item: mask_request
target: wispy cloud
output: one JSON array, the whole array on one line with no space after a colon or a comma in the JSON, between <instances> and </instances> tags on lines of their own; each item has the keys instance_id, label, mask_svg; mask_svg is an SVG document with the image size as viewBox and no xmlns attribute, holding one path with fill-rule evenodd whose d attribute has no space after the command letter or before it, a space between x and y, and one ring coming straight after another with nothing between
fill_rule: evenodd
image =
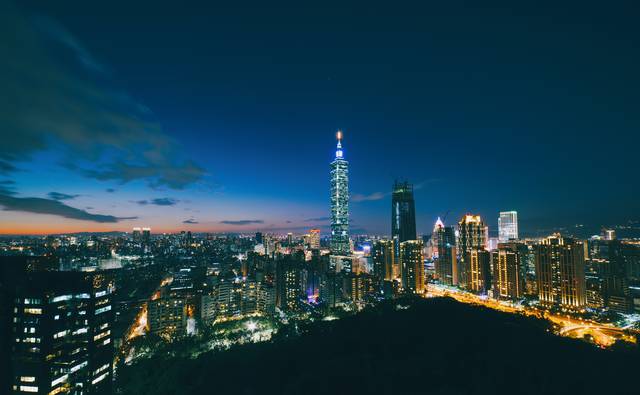
<instances>
[{"instance_id":1,"label":"wispy cloud","mask_svg":"<svg viewBox=\"0 0 640 395\"><path fill-rule=\"evenodd\" d=\"M190 219L185 220L181 223L186 224L196 224L200 223L196 220L192 218Z\"/></svg>"},{"instance_id":2,"label":"wispy cloud","mask_svg":"<svg viewBox=\"0 0 640 395\"><path fill-rule=\"evenodd\" d=\"M70 200L80 196L79 194L68 194L57 192L50 192L49 194L48 192L48 197L54 200L60 200L58 201L65 200Z\"/></svg>"},{"instance_id":3,"label":"wispy cloud","mask_svg":"<svg viewBox=\"0 0 640 395\"><path fill-rule=\"evenodd\" d=\"M328 217L316 217L318 218L313 218L305 219L304 222L323 222L328 221L332 218Z\"/></svg>"},{"instance_id":4,"label":"wispy cloud","mask_svg":"<svg viewBox=\"0 0 640 395\"><path fill-rule=\"evenodd\" d=\"M109 188L105 189L105 192L110 193L114 193L115 191L116 190L112 188Z\"/></svg>"},{"instance_id":5,"label":"wispy cloud","mask_svg":"<svg viewBox=\"0 0 640 395\"><path fill-rule=\"evenodd\" d=\"M148 205L148 204L160 206L171 206L176 205L179 201L179 200L171 198L153 198L155 199L147 200L139 200L134 202L140 205Z\"/></svg>"},{"instance_id":6,"label":"wispy cloud","mask_svg":"<svg viewBox=\"0 0 640 395\"><path fill-rule=\"evenodd\" d=\"M136 219L138 217L118 217L111 215L92 214L86 211L69 206L57 200L32 197L17 197L0 192L0 205L6 211L15 211L53 215L70 219L95 222L100 223L116 223L122 220Z\"/></svg>"},{"instance_id":7,"label":"wispy cloud","mask_svg":"<svg viewBox=\"0 0 640 395\"><path fill-rule=\"evenodd\" d=\"M354 202L374 201L381 200L390 195L390 193L376 192L367 195L361 194L353 194L351 197L351 201Z\"/></svg>"},{"instance_id":8,"label":"wispy cloud","mask_svg":"<svg viewBox=\"0 0 640 395\"><path fill-rule=\"evenodd\" d=\"M376 201L384 199L392 194L392 191L386 192L382 192L378 191L370 194L352 194L350 201L355 202ZM438 181L438 179L430 179L424 180L418 183L412 185L414 190L419 190L430 184Z\"/></svg>"},{"instance_id":9,"label":"wispy cloud","mask_svg":"<svg viewBox=\"0 0 640 395\"><path fill-rule=\"evenodd\" d=\"M42 18L27 18L9 2L0 2L0 75L2 90L0 102L0 174L8 174L17 170L21 162L30 160L35 153L53 148L65 156L64 166L87 177L124 183L141 180L156 188L182 189L199 181L206 175L204 169L180 155L179 145L163 131L148 109L123 91L112 88L115 84L106 70L72 34L54 21Z\"/></svg>"},{"instance_id":10,"label":"wispy cloud","mask_svg":"<svg viewBox=\"0 0 640 395\"><path fill-rule=\"evenodd\" d=\"M258 224L262 224L265 222L262 220L223 220L225 221L220 221L220 224L233 225L241 226L242 225Z\"/></svg>"}]
</instances>

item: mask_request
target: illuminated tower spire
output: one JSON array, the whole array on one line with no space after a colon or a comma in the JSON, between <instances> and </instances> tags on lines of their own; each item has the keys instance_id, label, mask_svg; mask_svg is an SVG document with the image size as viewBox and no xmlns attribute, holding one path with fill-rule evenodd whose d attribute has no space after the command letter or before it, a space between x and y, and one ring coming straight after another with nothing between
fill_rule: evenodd
<instances>
[{"instance_id":1,"label":"illuminated tower spire","mask_svg":"<svg viewBox=\"0 0 640 395\"><path fill-rule=\"evenodd\" d=\"M348 179L348 162L344 159L344 155L342 147L342 140L343 136L342 131L338 131L336 135L337 141L337 146L334 160L331 164L331 241L331 253L334 255L350 255L349 227L349 210L348 206L349 202Z\"/></svg>"}]
</instances>

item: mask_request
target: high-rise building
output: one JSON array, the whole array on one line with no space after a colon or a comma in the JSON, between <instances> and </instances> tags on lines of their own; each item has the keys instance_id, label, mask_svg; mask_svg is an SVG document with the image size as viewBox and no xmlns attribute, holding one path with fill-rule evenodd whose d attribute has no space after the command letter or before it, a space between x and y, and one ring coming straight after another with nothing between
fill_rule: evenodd
<instances>
[{"instance_id":1,"label":"high-rise building","mask_svg":"<svg viewBox=\"0 0 640 395\"><path fill-rule=\"evenodd\" d=\"M405 291L410 291L414 293L422 293L424 289L424 268L423 245L422 240L410 240L400 243L400 258L402 269L402 285Z\"/></svg>"},{"instance_id":2,"label":"high-rise building","mask_svg":"<svg viewBox=\"0 0 640 395\"><path fill-rule=\"evenodd\" d=\"M349 163L344 159L342 144L342 132L338 130L337 135L338 142L334 160L331 164L331 237L330 245L332 254L346 256L351 253L349 234L349 205L348 172Z\"/></svg>"},{"instance_id":3,"label":"high-rise building","mask_svg":"<svg viewBox=\"0 0 640 395\"><path fill-rule=\"evenodd\" d=\"M400 183L396 181L393 188L392 195L392 237L400 243L411 240L417 240L415 213L415 205L413 191L413 186L407 182Z\"/></svg>"},{"instance_id":4,"label":"high-rise building","mask_svg":"<svg viewBox=\"0 0 640 395\"><path fill-rule=\"evenodd\" d=\"M547 307L559 306L565 309L576 310L584 308L586 304L586 294L584 248L583 244L570 238L565 238L558 234L553 234L534 247L536 272L539 300L541 305Z\"/></svg>"},{"instance_id":5,"label":"high-rise building","mask_svg":"<svg viewBox=\"0 0 640 395\"><path fill-rule=\"evenodd\" d=\"M379 284L380 282L393 280L393 267L395 263L394 246L394 240L377 240L373 247L373 267L374 275Z\"/></svg>"},{"instance_id":6,"label":"high-rise building","mask_svg":"<svg viewBox=\"0 0 640 395\"><path fill-rule=\"evenodd\" d=\"M134 227L132 233L132 238L135 243L139 243L142 241L141 232L141 228L139 227Z\"/></svg>"},{"instance_id":7,"label":"high-rise building","mask_svg":"<svg viewBox=\"0 0 640 395\"><path fill-rule=\"evenodd\" d=\"M142 229L142 242L147 245L149 245L151 240L151 229L147 227L143 228Z\"/></svg>"},{"instance_id":8,"label":"high-rise building","mask_svg":"<svg viewBox=\"0 0 640 395\"><path fill-rule=\"evenodd\" d=\"M499 231L498 238L499 242L507 242L510 240L516 240L519 238L518 229L518 220L517 211L508 211L504 212L500 212L498 220L498 227Z\"/></svg>"},{"instance_id":9,"label":"high-rise building","mask_svg":"<svg viewBox=\"0 0 640 395\"><path fill-rule=\"evenodd\" d=\"M309 249L314 250L319 250L320 248L320 229L311 229L309 233L308 244L309 242Z\"/></svg>"},{"instance_id":10,"label":"high-rise building","mask_svg":"<svg viewBox=\"0 0 640 395\"><path fill-rule=\"evenodd\" d=\"M257 244L262 244L263 242L263 236L262 232L256 232L255 235L255 239Z\"/></svg>"},{"instance_id":11,"label":"high-rise building","mask_svg":"<svg viewBox=\"0 0 640 395\"><path fill-rule=\"evenodd\" d=\"M459 259L459 275L458 282L461 287L465 288L469 287L470 265L468 258L471 251L484 250L486 245L487 228L479 215L473 215L467 214L459 221L458 228L458 239L457 239Z\"/></svg>"},{"instance_id":12,"label":"high-rise building","mask_svg":"<svg viewBox=\"0 0 640 395\"><path fill-rule=\"evenodd\" d=\"M301 274L302 270L302 261L295 255L291 255L282 258L276 262L276 304L279 309L286 312L292 312L297 311L303 294Z\"/></svg>"},{"instance_id":13,"label":"high-rise building","mask_svg":"<svg viewBox=\"0 0 640 395\"><path fill-rule=\"evenodd\" d=\"M435 266L436 276L439 281L446 285L458 285L458 268L456 246L455 229L452 227L446 227L439 217L434 227L432 238L435 249Z\"/></svg>"},{"instance_id":14,"label":"high-rise building","mask_svg":"<svg viewBox=\"0 0 640 395\"><path fill-rule=\"evenodd\" d=\"M523 275L521 253L515 244L499 244L498 249L492 253L493 263L493 274L492 278L493 290L493 297L497 299L510 300L515 300L521 298L524 294L524 286L525 284Z\"/></svg>"},{"instance_id":15,"label":"high-rise building","mask_svg":"<svg viewBox=\"0 0 640 395\"><path fill-rule=\"evenodd\" d=\"M619 240L611 239L608 250L609 254L608 260L606 260L603 266L603 290L605 306L614 311L626 314L633 312L633 299L629 287L629 282L627 274L627 268L628 266L624 252L623 245Z\"/></svg>"},{"instance_id":16,"label":"high-rise building","mask_svg":"<svg viewBox=\"0 0 640 395\"><path fill-rule=\"evenodd\" d=\"M152 300L148 302L148 323L150 332L156 335L164 336L170 338L186 336L187 320L187 299L183 297L172 297L168 296Z\"/></svg>"},{"instance_id":17,"label":"high-rise building","mask_svg":"<svg viewBox=\"0 0 640 395\"><path fill-rule=\"evenodd\" d=\"M466 253L466 259L468 263L469 270L468 281L468 289L473 292L485 295L490 288L491 290L491 277L490 256L490 252L482 249L475 249Z\"/></svg>"},{"instance_id":18,"label":"high-rise building","mask_svg":"<svg viewBox=\"0 0 640 395\"><path fill-rule=\"evenodd\" d=\"M115 287L112 279L104 272L32 271L24 266L23 270L12 272L11 283L2 285L0 303L11 308L9 325L12 341L9 352L0 354L0 359L8 359L6 366L10 383L2 383L1 392L9 394L59 394L63 393L84 394L111 394L113 351L112 333L114 318L112 298Z\"/></svg>"}]
</instances>

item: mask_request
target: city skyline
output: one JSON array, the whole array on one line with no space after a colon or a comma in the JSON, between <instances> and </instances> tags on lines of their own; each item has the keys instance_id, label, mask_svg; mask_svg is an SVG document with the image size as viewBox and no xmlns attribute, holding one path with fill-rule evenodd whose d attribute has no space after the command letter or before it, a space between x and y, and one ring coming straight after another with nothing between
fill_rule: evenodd
<instances>
[{"instance_id":1,"label":"city skyline","mask_svg":"<svg viewBox=\"0 0 640 395\"><path fill-rule=\"evenodd\" d=\"M594 229L639 221L633 167L628 162L638 138L634 111L638 58L626 29L624 8L599 13L601 30L621 39L614 45L603 45L598 34L580 24L585 15L569 15L569 7L555 5L552 12L576 23L572 28L526 12L526 6L477 11L481 18L471 18L454 6L416 6L413 15L390 13L373 4L368 18L360 18L356 7L328 7L322 10L256 8L245 14L232 6L210 9L219 26L189 12L175 14L164 8L140 21L144 6L136 5L124 15L117 7L95 11L95 5L62 6L11 2L2 4L3 58L14 60L2 66L8 86L0 133L0 234L35 234L116 231L148 226L155 232L301 232L318 226L326 236L329 229L326 166L332 155L331 134L342 127L349 140L351 233L389 234L388 209L394 179L406 179L414 185L417 232L429 234L438 215L452 223L468 212L479 213L495 235L499 211L518 210L521 234L582 224ZM385 35L364 38L360 32L386 25ZM298 33L299 41L288 41L277 26ZM162 28L171 18L178 27L171 37ZM31 80L36 96L14 82ZM225 31L238 34L222 40L209 40ZM474 38L468 34L486 26L493 25ZM544 35L516 26L536 26ZM115 20L120 27L116 32L109 28ZM260 22L265 14L274 24ZM197 48L195 55L182 48ZM508 27L511 37L500 34Z\"/></svg>"}]
</instances>

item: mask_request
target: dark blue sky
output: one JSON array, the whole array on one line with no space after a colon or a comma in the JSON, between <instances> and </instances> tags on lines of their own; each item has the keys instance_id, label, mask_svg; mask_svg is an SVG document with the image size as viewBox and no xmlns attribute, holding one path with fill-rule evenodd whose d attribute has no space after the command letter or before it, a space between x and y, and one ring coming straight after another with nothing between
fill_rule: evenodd
<instances>
[{"instance_id":1,"label":"dark blue sky","mask_svg":"<svg viewBox=\"0 0 640 395\"><path fill-rule=\"evenodd\" d=\"M25 2L5 13L20 21L15 32L35 36L33 51L51 61L56 70L81 88L59 98L94 103L83 114L82 124L70 133L64 105L58 115L32 109L29 118L41 116L57 125L17 124L41 137L43 143L31 149L15 143L19 156L0 151L0 159L21 171L5 171L6 191L7 222L14 224L27 217L31 227L45 223L65 229L123 229L147 223L158 229L230 230L303 228L327 222L305 220L328 216L328 165L333 153L335 129L344 129L346 155L351 164L352 217L355 228L388 234L390 219L389 191L394 178L405 178L419 185L416 194L419 231L430 231L436 216L450 211L448 223L468 211L480 213L494 226L499 210L518 210L524 231L581 223L598 226L639 219L637 150L639 141L640 40L638 7L631 2L566 2L494 3L480 7L476 2L394 2L289 3L203 2L186 6L153 2ZM62 203L87 213L53 217L34 210L23 197L49 198L52 191L77 196ZM29 87L19 100L8 99L17 106L30 106ZM58 101L55 93L42 99L43 107ZM66 174L64 182L52 182L49 173L56 174ZM112 216L113 221L94 221L93 214ZM36 57L24 49L25 62ZM105 121L103 108L114 109ZM17 139L8 127L6 138ZM145 146L145 135L152 141L151 148Z\"/></svg>"}]
</instances>

